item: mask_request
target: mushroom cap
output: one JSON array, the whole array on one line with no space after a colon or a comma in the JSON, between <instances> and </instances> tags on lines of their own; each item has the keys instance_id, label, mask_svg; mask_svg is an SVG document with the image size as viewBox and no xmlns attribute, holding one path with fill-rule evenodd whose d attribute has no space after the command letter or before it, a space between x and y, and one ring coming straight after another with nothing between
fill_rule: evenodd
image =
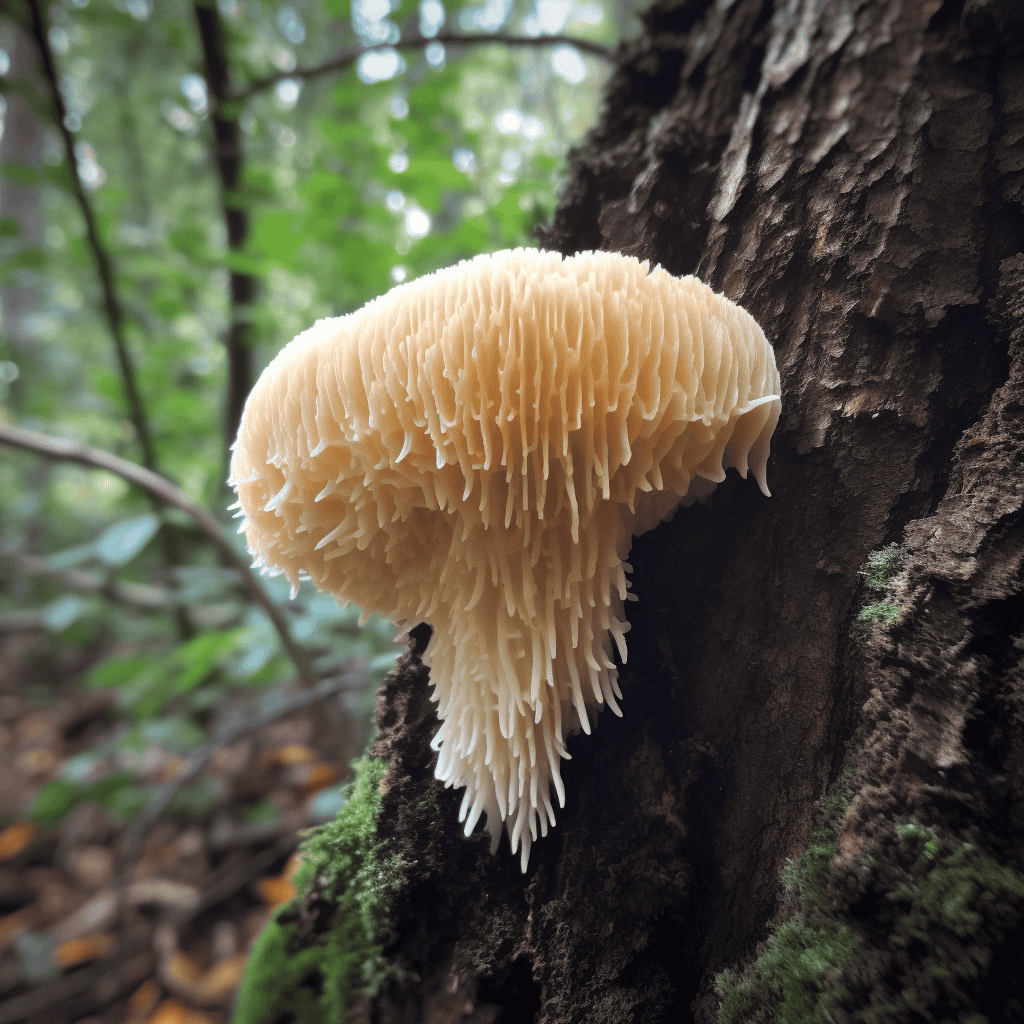
<instances>
[{"instance_id":1,"label":"mushroom cap","mask_svg":"<svg viewBox=\"0 0 1024 1024\"><path fill-rule=\"evenodd\" d=\"M624 663L630 538L651 529L685 500L706 496L733 466L745 477L749 468L763 491L770 439L780 415L780 381L771 347L752 316L693 277L678 278L631 257L596 251L565 258L556 253L518 249L482 256L394 288L353 314L319 321L288 344L267 368L248 398L230 468L247 540L259 568L285 574L294 587L305 577L336 597L409 627L427 621L434 629L423 659L430 668L438 717L436 777L465 791L461 813L468 836L483 812L496 848L503 821L525 872L532 841L555 823L550 786L565 806L559 767L569 731L590 731L589 711L604 703L621 715L612 640Z\"/></svg>"}]
</instances>

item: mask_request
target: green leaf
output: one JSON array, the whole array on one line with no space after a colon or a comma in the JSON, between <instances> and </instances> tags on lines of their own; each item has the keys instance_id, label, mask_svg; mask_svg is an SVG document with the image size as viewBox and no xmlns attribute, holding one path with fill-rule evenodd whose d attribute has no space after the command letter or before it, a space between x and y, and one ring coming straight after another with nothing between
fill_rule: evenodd
<instances>
[{"instance_id":1,"label":"green leaf","mask_svg":"<svg viewBox=\"0 0 1024 1024\"><path fill-rule=\"evenodd\" d=\"M155 514L150 513L124 520L109 527L96 541L96 552L103 561L110 565L123 565L140 553L160 528L160 520Z\"/></svg>"},{"instance_id":2,"label":"green leaf","mask_svg":"<svg viewBox=\"0 0 1024 1024\"><path fill-rule=\"evenodd\" d=\"M144 808L148 802L152 791L152 787L137 785L123 785L111 790L103 802L104 806L123 821L129 821L137 816Z\"/></svg>"},{"instance_id":3,"label":"green leaf","mask_svg":"<svg viewBox=\"0 0 1024 1024\"><path fill-rule=\"evenodd\" d=\"M221 665L224 660L235 651L238 641L238 632L234 630L227 632L208 632L200 634L179 647L173 658L176 671L172 671L169 681L175 693L183 693L192 689Z\"/></svg>"},{"instance_id":4,"label":"green leaf","mask_svg":"<svg viewBox=\"0 0 1024 1024\"><path fill-rule=\"evenodd\" d=\"M168 814L194 819L202 818L208 815L218 801L217 794L210 780L200 779L199 781L183 787L178 791L168 805L167 810Z\"/></svg>"},{"instance_id":5,"label":"green leaf","mask_svg":"<svg viewBox=\"0 0 1024 1024\"><path fill-rule=\"evenodd\" d=\"M19 237L21 234L21 224L17 219L10 217L0 217L0 238L8 238Z\"/></svg>"},{"instance_id":6,"label":"green leaf","mask_svg":"<svg viewBox=\"0 0 1024 1024\"><path fill-rule=\"evenodd\" d=\"M116 805L123 790L135 784L136 777L133 772L123 771L114 773L96 781L86 787L82 794L83 799L95 800L108 809L113 809Z\"/></svg>"},{"instance_id":7,"label":"green leaf","mask_svg":"<svg viewBox=\"0 0 1024 1024\"><path fill-rule=\"evenodd\" d=\"M57 779L47 783L38 791L29 811L29 816L34 820L46 825L53 825L62 820L79 802L79 790L71 783L62 779Z\"/></svg>"},{"instance_id":8,"label":"green leaf","mask_svg":"<svg viewBox=\"0 0 1024 1024\"><path fill-rule=\"evenodd\" d=\"M294 213L287 210L263 211L256 219L252 232L251 243L253 250L261 252L277 261L283 260L292 254L303 241L303 236L299 230L300 226Z\"/></svg>"},{"instance_id":9,"label":"green leaf","mask_svg":"<svg viewBox=\"0 0 1024 1024\"><path fill-rule=\"evenodd\" d=\"M7 162L3 163L0 167L0 174L12 181L28 186L34 186L48 183L68 192L74 193L72 180L66 164L63 160L58 166L32 166Z\"/></svg>"},{"instance_id":10,"label":"green leaf","mask_svg":"<svg viewBox=\"0 0 1024 1024\"><path fill-rule=\"evenodd\" d=\"M261 276L267 270L267 260L244 253L230 251L224 255L224 264L230 271L257 276Z\"/></svg>"},{"instance_id":11,"label":"green leaf","mask_svg":"<svg viewBox=\"0 0 1024 1024\"><path fill-rule=\"evenodd\" d=\"M276 822L280 817L280 812L276 805L264 798L243 809L239 816L241 823L248 825L270 825Z\"/></svg>"},{"instance_id":12,"label":"green leaf","mask_svg":"<svg viewBox=\"0 0 1024 1024\"><path fill-rule=\"evenodd\" d=\"M85 609L85 604L82 599L74 595L66 595L59 598L43 609L41 613L45 625L52 633L61 633L79 618Z\"/></svg>"},{"instance_id":13,"label":"green leaf","mask_svg":"<svg viewBox=\"0 0 1024 1024\"><path fill-rule=\"evenodd\" d=\"M46 267L48 258L46 252L39 248L24 248L5 259L0 266L0 271L5 277L12 272L18 270L40 270Z\"/></svg>"},{"instance_id":14,"label":"green leaf","mask_svg":"<svg viewBox=\"0 0 1024 1024\"><path fill-rule=\"evenodd\" d=\"M155 668L159 655L146 654L110 658L93 666L84 676L84 682L88 687L100 689L118 688L127 684L140 675Z\"/></svg>"}]
</instances>

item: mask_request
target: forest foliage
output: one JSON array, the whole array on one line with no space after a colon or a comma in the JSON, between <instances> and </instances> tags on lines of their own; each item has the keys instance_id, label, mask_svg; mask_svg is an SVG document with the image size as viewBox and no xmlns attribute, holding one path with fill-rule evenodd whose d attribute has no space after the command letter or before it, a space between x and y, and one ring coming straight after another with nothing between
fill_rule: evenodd
<instances>
[{"instance_id":1,"label":"forest foliage","mask_svg":"<svg viewBox=\"0 0 1024 1024\"><path fill-rule=\"evenodd\" d=\"M602 61L566 47L444 44L430 38L501 30L527 37L564 30L601 42L614 31L599 4L452 3L321 0L286 4L222 0L209 11L220 31L229 98L215 102L196 14L189 4L68 0L43 11L77 169L72 167L32 45L31 5L12 4L0 63L8 106L23 101L38 123L38 138L6 144L0 273L9 308L30 306L18 323L8 316L0 345L1 416L6 423L87 443L154 468L227 523L226 453L233 436L230 359L245 361L250 380L285 341L320 317L350 312L397 283L486 251L529 243L531 227L550 213L565 152L592 118ZM182 513L151 505L147 495L112 473L5 451L0 462L0 552L4 557L0 628L44 628L55 642L104 653L83 676L86 686L115 688L127 727L120 742L139 744L156 735L185 753L202 741L202 716L231 689L270 686L295 674L264 611L248 602L206 538ZM378 675L392 659L391 626L374 622L357 631L355 612L305 590L293 601L281 579L263 584L288 611L290 631L314 655L316 671L360 655ZM107 258L143 422L134 417L87 228L71 175L76 172ZM34 813L44 821L59 817L95 778L79 763L41 792ZM214 115L238 127L237 183L231 192L217 169ZM127 815L146 795L127 783L103 799ZM364 53L337 71L302 73L362 48ZM245 223L240 234L227 223L232 212Z\"/></svg>"},{"instance_id":2,"label":"forest foliage","mask_svg":"<svg viewBox=\"0 0 1024 1024\"><path fill-rule=\"evenodd\" d=\"M532 242L530 229L551 214L568 150L592 122L618 26L596 0L289 0L56 0L8 0L0 6L0 307L0 429L68 440L158 473L181 489L177 509L108 468L0 444L0 638L34 637L35 666L20 696L43 708L67 685L116 693L102 741L37 773L37 790L22 815L0 807L0 833L33 822L25 837L58 825L82 801L96 801L123 823L166 813L207 821L219 797L196 770L170 794L140 769L152 747L201 766L225 705L239 703L257 717L300 682L329 684L343 670L363 673L362 700L347 699L365 741L372 688L394 661L393 627L341 607L306 584L294 598L282 578L263 578L264 604L196 515L212 513L237 558L248 557L230 519L226 461L245 393L280 346L320 317L348 313L396 284L477 254ZM323 793L325 814L342 799L336 787ZM254 819L274 808L254 806L243 812Z\"/></svg>"}]
</instances>

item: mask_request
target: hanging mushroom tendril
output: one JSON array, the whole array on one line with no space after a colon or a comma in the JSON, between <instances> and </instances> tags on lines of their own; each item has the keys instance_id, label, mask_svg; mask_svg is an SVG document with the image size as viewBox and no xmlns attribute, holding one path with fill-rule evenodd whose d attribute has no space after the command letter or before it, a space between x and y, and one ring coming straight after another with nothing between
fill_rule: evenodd
<instances>
[{"instance_id":1,"label":"hanging mushroom tendril","mask_svg":"<svg viewBox=\"0 0 1024 1024\"><path fill-rule=\"evenodd\" d=\"M286 575L294 587L305 577L335 597L409 627L427 621L434 631L425 653L438 706L436 778L465 790L460 816L468 836L483 812L496 850L503 821L525 872L532 842L555 823L550 787L564 807L560 765L567 733L590 730L589 713L605 702L620 715L612 639L624 663L630 538L651 529L685 500L709 494L729 466L753 474L766 496L765 469L770 440L781 411L780 384L772 349L750 314L692 277L679 279L630 257L595 251L564 259L556 253L519 249L483 256L395 288L351 315L319 321L285 347L264 372L248 400L230 468L244 530L258 567Z\"/></svg>"}]
</instances>

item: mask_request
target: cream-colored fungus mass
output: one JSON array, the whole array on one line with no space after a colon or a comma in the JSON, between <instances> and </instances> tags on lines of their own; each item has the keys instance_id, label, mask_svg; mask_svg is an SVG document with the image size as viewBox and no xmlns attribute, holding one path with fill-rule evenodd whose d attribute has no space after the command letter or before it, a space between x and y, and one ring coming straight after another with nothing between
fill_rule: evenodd
<instances>
[{"instance_id":1,"label":"cream-colored fungus mass","mask_svg":"<svg viewBox=\"0 0 1024 1024\"><path fill-rule=\"evenodd\" d=\"M322 590L408 627L426 621L434 631L426 652L439 718L436 777L465 791L460 814L468 836L484 812L495 849L503 822L525 872L532 842L555 823L553 795L565 806L560 769L567 735L580 727L589 734L592 715L603 702L621 715L613 643L624 663L630 540L668 516L685 497L705 496L732 466L745 476L749 468L767 496L765 465L780 410L780 383L772 349L752 316L693 277L679 279L634 258L596 251L565 259L556 253L519 249L476 258L395 288L351 315L319 321L284 348L265 371L248 399L231 466L247 540L259 568L285 574L294 586L307 576Z\"/></svg>"}]
</instances>

